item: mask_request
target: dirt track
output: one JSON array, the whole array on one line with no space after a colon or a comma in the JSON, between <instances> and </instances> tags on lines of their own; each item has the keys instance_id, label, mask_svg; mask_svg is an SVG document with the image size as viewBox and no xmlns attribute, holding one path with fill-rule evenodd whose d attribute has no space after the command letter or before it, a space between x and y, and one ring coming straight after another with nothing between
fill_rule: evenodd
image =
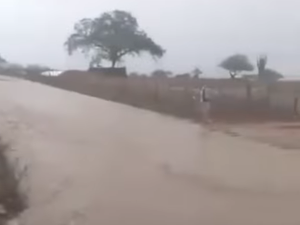
<instances>
[{"instance_id":1,"label":"dirt track","mask_svg":"<svg viewBox=\"0 0 300 225\"><path fill-rule=\"evenodd\" d=\"M221 225L300 224L300 154L296 151L285 151L263 144L217 132L209 132L201 129L198 125L138 109L44 86L24 81L2 79L0 81L0 133L17 149L16 153L29 167L28 183L29 187L30 207L20 219L26 225L158 225L195 224Z\"/></svg>"}]
</instances>

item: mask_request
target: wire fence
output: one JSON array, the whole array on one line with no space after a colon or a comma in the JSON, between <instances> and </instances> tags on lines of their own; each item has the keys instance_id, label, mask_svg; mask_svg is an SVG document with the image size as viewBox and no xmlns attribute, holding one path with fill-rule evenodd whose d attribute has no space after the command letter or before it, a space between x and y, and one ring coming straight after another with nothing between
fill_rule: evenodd
<instances>
[{"instance_id":1,"label":"wire fence","mask_svg":"<svg viewBox=\"0 0 300 225\"><path fill-rule=\"evenodd\" d=\"M268 85L257 82L251 82L240 79L235 80L225 79L194 79L182 80L174 78L165 78L161 79L148 77L118 78L104 77L97 75L81 72L72 72L56 77L28 76L28 79L61 88L105 99L128 104L138 107L150 109L183 117L193 118L197 118L197 104L192 97L197 89L203 85L207 85L218 90L219 94L213 99L213 115L217 118L228 120L242 118L249 119L253 116L253 119L286 119L293 118L297 113L299 107L296 103L300 92L300 84L291 82L283 83L276 83Z\"/></svg>"}]
</instances>

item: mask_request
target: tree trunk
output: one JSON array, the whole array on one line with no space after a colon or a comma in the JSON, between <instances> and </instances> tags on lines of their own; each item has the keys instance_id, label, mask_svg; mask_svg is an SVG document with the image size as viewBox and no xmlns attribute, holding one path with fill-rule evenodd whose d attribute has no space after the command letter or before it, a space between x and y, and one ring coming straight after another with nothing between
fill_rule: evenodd
<instances>
[{"instance_id":1,"label":"tree trunk","mask_svg":"<svg viewBox=\"0 0 300 225\"><path fill-rule=\"evenodd\" d=\"M246 89L247 99L248 103L251 103L252 101L252 86L250 82L251 81L246 81Z\"/></svg>"},{"instance_id":2,"label":"tree trunk","mask_svg":"<svg viewBox=\"0 0 300 225\"><path fill-rule=\"evenodd\" d=\"M237 74L235 71L229 71L229 72L231 79L235 79Z\"/></svg>"},{"instance_id":3,"label":"tree trunk","mask_svg":"<svg viewBox=\"0 0 300 225\"><path fill-rule=\"evenodd\" d=\"M112 64L111 67L114 68L115 68L117 60L112 60Z\"/></svg>"}]
</instances>

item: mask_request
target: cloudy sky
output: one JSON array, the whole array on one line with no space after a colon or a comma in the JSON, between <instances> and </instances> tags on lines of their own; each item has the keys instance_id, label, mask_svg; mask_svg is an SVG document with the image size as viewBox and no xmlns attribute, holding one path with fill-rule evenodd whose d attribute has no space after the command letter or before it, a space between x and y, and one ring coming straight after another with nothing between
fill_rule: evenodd
<instances>
[{"instance_id":1,"label":"cloudy sky","mask_svg":"<svg viewBox=\"0 0 300 225\"><path fill-rule=\"evenodd\" d=\"M119 0L1 0L0 11L0 54L5 58L16 63L27 64L36 63L43 64L60 69L84 69L87 65L87 61L79 54L70 58L64 50L63 44L67 37L72 31L73 23L85 17L95 17L106 11L117 9L129 11L138 18L140 25L153 39L167 50L165 57L154 63L150 57L145 56L141 59L127 59L127 65L131 71L147 72L157 68L171 70L178 73L190 71L196 66L201 68L208 75L222 72L216 65L226 56L236 53L243 53L248 55L253 62L258 54L267 54L269 58L269 66L283 73L290 75L300 75L300 0L294 0L167 0L161 1Z\"/></svg>"}]
</instances>

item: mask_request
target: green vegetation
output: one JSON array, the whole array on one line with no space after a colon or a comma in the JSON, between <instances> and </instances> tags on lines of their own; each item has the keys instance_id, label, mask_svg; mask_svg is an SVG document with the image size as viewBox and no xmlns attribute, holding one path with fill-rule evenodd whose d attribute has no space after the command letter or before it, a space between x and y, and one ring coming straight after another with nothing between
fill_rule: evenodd
<instances>
[{"instance_id":1,"label":"green vegetation","mask_svg":"<svg viewBox=\"0 0 300 225\"><path fill-rule=\"evenodd\" d=\"M70 35L65 44L70 55L76 50L80 50L88 55L92 55L92 58L99 63L101 59L111 62L111 67L115 67L117 63L121 62L123 57L127 55L135 56L139 55L143 52L148 52L154 57L162 57L166 51L162 47L155 43L146 33L146 32L140 29L136 18L128 12L119 10L115 10L115 11L103 13L100 17L91 19L87 18L80 20L74 27L74 33Z\"/></svg>"},{"instance_id":2,"label":"green vegetation","mask_svg":"<svg viewBox=\"0 0 300 225\"><path fill-rule=\"evenodd\" d=\"M279 79L283 77L283 75L276 71L272 69L266 68L267 63L268 59L267 56L260 56L257 61L258 72L258 76L259 80L265 83L268 83L275 82Z\"/></svg>"},{"instance_id":3,"label":"green vegetation","mask_svg":"<svg viewBox=\"0 0 300 225\"><path fill-rule=\"evenodd\" d=\"M223 60L219 66L226 70L228 70L231 78L234 79L240 72L245 71L253 71L254 69L254 67L250 62L247 56L240 54L235 54L237 55L233 55L227 58L224 61Z\"/></svg>"}]
</instances>

